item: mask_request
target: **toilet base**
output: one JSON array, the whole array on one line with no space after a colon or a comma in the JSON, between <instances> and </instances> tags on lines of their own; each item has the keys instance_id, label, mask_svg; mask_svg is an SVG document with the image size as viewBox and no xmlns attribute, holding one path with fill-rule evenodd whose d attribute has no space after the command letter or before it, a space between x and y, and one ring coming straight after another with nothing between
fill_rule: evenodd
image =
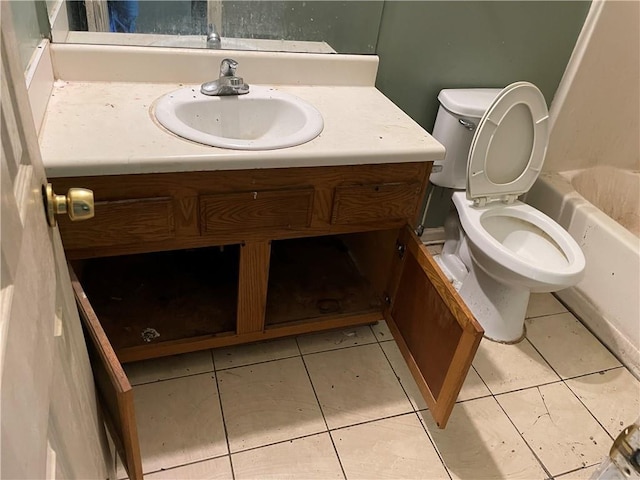
<instances>
[{"instance_id":1,"label":"toilet base","mask_svg":"<svg viewBox=\"0 0 640 480\"><path fill-rule=\"evenodd\" d=\"M524 321L530 296L530 289L510 285L506 285L497 281L482 270L472 258L468 249L467 239L462 236L461 240L455 240L445 244L442 254L434 256L435 260L476 318L485 331L485 337L490 340L502 343L517 343L524 339L525 335Z\"/></svg>"},{"instance_id":2,"label":"toilet base","mask_svg":"<svg viewBox=\"0 0 640 480\"><path fill-rule=\"evenodd\" d=\"M473 262L469 272L458 292L485 331L485 337L491 340L502 343L516 343L524 339L525 333L524 321L530 296L530 290L500 283L488 275Z\"/></svg>"}]
</instances>

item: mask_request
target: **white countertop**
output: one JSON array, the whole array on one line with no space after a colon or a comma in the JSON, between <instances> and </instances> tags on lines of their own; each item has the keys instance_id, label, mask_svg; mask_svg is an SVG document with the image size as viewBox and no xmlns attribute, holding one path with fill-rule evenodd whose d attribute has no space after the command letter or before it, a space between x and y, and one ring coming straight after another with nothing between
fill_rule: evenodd
<instances>
[{"instance_id":1,"label":"white countertop","mask_svg":"<svg viewBox=\"0 0 640 480\"><path fill-rule=\"evenodd\" d=\"M48 177L104 175L249 169L435 161L444 158L445 148L373 86L268 85L299 97L314 105L324 116L324 131L313 140L300 146L268 151L249 151L231 150L201 145L180 138L159 127L152 118L150 107L157 98L185 85L174 83L86 82L57 80L54 85L39 139Z\"/></svg>"}]
</instances>

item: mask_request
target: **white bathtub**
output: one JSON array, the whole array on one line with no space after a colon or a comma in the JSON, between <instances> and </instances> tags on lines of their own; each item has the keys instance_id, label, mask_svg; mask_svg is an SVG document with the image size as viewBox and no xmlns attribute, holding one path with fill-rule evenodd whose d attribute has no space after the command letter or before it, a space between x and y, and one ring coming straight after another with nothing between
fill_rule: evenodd
<instances>
[{"instance_id":1,"label":"white bathtub","mask_svg":"<svg viewBox=\"0 0 640 480\"><path fill-rule=\"evenodd\" d=\"M557 173L543 173L526 197L527 202L554 219L568 231L581 247L586 257L585 277L579 284L556 294L583 322L592 332L600 338L636 376L640 378L640 241L638 237L640 223L640 173L608 167L600 166L582 170Z\"/></svg>"}]
</instances>

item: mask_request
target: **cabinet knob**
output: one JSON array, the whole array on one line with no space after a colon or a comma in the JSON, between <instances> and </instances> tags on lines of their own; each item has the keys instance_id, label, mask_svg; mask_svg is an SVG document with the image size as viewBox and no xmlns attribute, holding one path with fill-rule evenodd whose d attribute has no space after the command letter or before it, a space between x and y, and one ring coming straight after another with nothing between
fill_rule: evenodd
<instances>
[{"instance_id":1,"label":"cabinet knob","mask_svg":"<svg viewBox=\"0 0 640 480\"><path fill-rule=\"evenodd\" d=\"M56 225L55 214L67 214L72 221L77 221L89 219L94 216L94 200L93 191L82 188L70 188L66 195L57 195L53 190L52 184L48 183L43 189L43 194L48 224L52 227Z\"/></svg>"}]
</instances>

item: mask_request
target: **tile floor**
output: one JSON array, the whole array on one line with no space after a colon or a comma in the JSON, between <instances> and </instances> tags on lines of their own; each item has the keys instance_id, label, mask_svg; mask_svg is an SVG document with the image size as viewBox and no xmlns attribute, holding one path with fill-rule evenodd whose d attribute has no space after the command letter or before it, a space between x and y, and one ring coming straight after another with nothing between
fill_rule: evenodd
<instances>
[{"instance_id":1,"label":"tile floor","mask_svg":"<svg viewBox=\"0 0 640 480\"><path fill-rule=\"evenodd\" d=\"M502 345L483 340L446 430L437 429L384 322L374 325L257 344L196 353L127 365L126 369L133 384L145 478L152 479L374 479L587 479L606 455L616 434L640 415L640 383L550 294L533 295L527 314L527 339L516 345ZM118 464L118 479L126 475Z\"/></svg>"}]
</instances>

